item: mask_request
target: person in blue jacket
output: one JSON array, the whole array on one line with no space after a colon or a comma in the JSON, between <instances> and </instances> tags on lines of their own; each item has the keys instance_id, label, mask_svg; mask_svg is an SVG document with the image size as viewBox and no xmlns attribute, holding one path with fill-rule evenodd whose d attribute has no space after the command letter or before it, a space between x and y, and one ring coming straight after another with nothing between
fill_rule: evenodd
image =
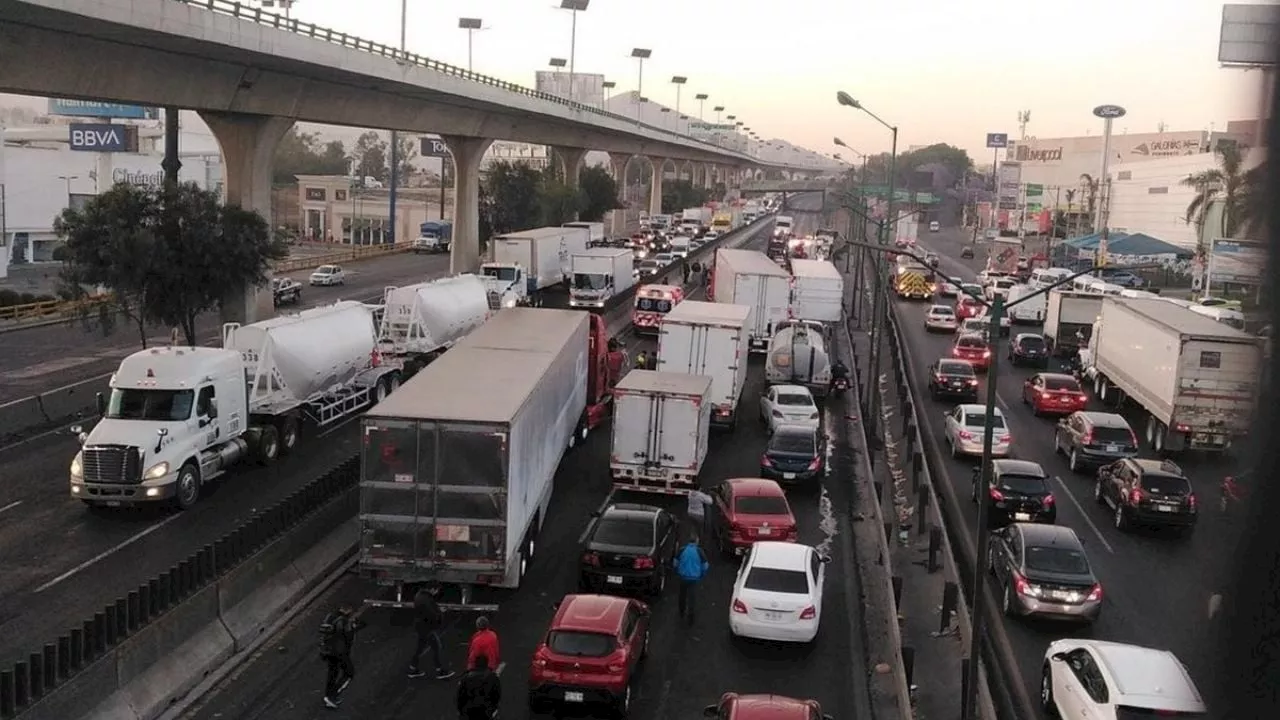
<instances>
[{"instance_id":1,"label":"person in blue jacket","mask_svg":"<svg viewBox=\"0 0 1280 720\"><path fill-rule=\"evenodd\" d=\"M709 570L710 564L699 544L697 533L692 533L688 541L677 554L673 563L680 582L678 601L680 615L691 623L694 619L695 588Z\"/></svg>"}]
</instances>

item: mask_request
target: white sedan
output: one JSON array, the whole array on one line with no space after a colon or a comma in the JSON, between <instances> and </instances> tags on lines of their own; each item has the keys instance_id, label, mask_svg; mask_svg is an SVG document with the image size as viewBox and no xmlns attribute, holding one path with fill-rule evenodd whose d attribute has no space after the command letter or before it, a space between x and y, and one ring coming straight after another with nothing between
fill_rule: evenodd
<instances>
[{"instance_id":1,"label":"white sedan","mask_svg":"<svg viewBox=\"0 0 1280 720\"><path fill-rule=\"evenodd\" d=\"M1187 669L1171 651L1113 642L1081 639L1050 642L1044 658L1041 683L1040 702L1046 713L1064 720L1165 717L1200 718L1209 717L1207 708Z\"/></svg>"},{"instance_id":2,"label":"white sedan","mask_svg":"<svg viewBox=\"0 0 1280 720\"><path fill-rule=\"evenodd\" d=\"M738 572L733 589L729 617L730 630L734 636L772 641L809 643L817 636L820 624L826 563L830 560L812 547L795 543L767 541L753 543Z\"/></svg>"},{"instance_id":3,"label":"white sedan","mask_svg":"<svg viewBox=\"0 0 1280 720\"><path fill-rule=\"evenodd\" d=\"M315 286L320 285L320 286L343 285L345 282L345 272L340 266L334 265L322 265L310 274L309 281L310 285Z\"/></svg>"},{"instance_id":4,"label":"white sedan","mask_svg":"<svg viewBox=\"0 0 1280 720\"><path fill-rule=\"evenodd\" d=\"M797 425L818 429L820 422L820 414L811 394L806 387L795 385L777 385L770 387L760 398L760 413L762 422L766 423L771 433L781 425Z\"/></svg>"},{"instance_id":5,"label":"white sedan","mask_svg":"<svg viewBox=\"0 0 1280 720\"><path fill-rule=\"evenodd\" d=\"M945 414L944 436L953 457L968 456L981 456L983 452L983 440L987 416L984 405L976 404L962 404ZM1008 457L1011 448L1012 438L1001 409L994 407L992 457Z\"/></svg>"},{"instance_id":6,"label":"white sedan","mask_svg":"<svg viewBox=\"0 0 1280 720\"><path fill-rule=\"evenodd\" d=\"M955 332L958 326L958 321L954 310L951 306L943 305L932 305L926 314L925 319L925 327L927 331Z\"/></svg>"}]
</instances>

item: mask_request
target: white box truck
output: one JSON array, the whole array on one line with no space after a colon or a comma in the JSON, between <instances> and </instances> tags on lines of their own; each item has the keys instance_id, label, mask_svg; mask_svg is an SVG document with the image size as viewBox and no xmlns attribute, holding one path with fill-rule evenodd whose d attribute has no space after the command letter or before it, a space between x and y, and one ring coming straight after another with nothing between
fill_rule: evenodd
<instances>
[{"instance_id":1,"label":"white box truck","mask_svg":"<svg viewBox=\"0 0 1280 720\"><path fill-rule=\"evenodd\" d=\"M531 561L541 523L545 519L557 468L566 449L573 445L586 404L590 314L575 311L518 308L498 314L406 383L398 393L369 410L362 420L359 570L378 585L395 590L395 600L371 602L381 605L399 605L412 596L405 588L428 581L459 586L466 604L473 586L518 587Z\"/></svg>"},{"instance_id":2,"label":"white box truck","mask_svg":"<svg viewBox=\"0 0 1280 720\"><path fill-rule=\"evenodd\" d=\"M612 298L626 291L634 284L633 253L630 249L607 248L593 248L572 254L571 260L570 306L576 308L603 309Z\"/></svg>"},{"instance_id":3,"label":"white box truck","mask_svg":"<svg viewBox=\"0 0 1280 720\"><path fill-rule=\"evenodd\" d=\"M680 223L680 227L681 231L691 236L697 235L705 228L709 228L712 217L712 208L703 207L685 209L682 213Z\"/></svg>"},{"instance_id":4,"label":"white box truck","mask_svg":"<svg viewBox=\"0 0 1280 720\"><path fill-rule=\"evenodd\" d=\"M567 229L576 229L586 233L586 246L589 248L603 243L605 239L605 227L603 222L574 221L561 225Z\"/></svg>"},{"instance_id":5,"label":"white box truck","mask_svg":"<svg viewBox=\"0 0 1280 720\"><path fill-rule=\"evenodd\" d=\"M713 302L747 306L752 310L748 322L751 352L764 352L774 331L774 326L781 321L788 319L790 310L790 275L761 252L746 250L721 248L716 251L713 265L711 289Z\"/></svg>"},{"instance_id":6,"label":"white box truck","mask_svg":"<svg viewBox=\"0 0 1280 720\"><path fill-rule=\"evenodd\" d=\"M536 302L539 291L567 282L570 271L571 254L587 250L586 233L577 228L545 227L495 236L490 241L490 259L481 266L481 273L492 292L503 294L512 291L523 295L523 304Z\"/></svg>"},{"instance_id":7,"label":"white box truck","mask_svg":"<svg viewBox=\"0 0 1280 720\"><path fill-rule=\"evenodd\" d=\"M782 215L775 216L773 235L776 237L784 237L792 234L794 222L792 216Z\"/></svg>"},{"instance_id":8,"label":"white box truck","mask_svg":"<svg viewBox=\"0 0 1280 720\"><path fill-rule=\"evenodd\" d=\"M486 283L475 274L465 274L406 286L385 288L382 318L379 324L379 349L385 359L400 363L403 368L419 368L485 322L493 311L488 304Z\"/></svg>"},{"instance_id":9,"label":"white box truck","mask_svg":"<svg viewBox=\"0 0 1280 720\"><path fill-rule=\"evenodd\" d=\"M1249 433L1254 407L1261 393L1262 340L1163 299L1131 299L1109 296L1101 298L1101 312L1092 334L1089 352L1095 395L1106 404L1136 404L1143 412L1143 422L1134 432L1144 435L1155 452L1175 452L1186 450L1224 451L1233 440Z\"/></svg>"},{"instance_id":10,"label":"white box truck","mask_svg":"<svg viewBox=\"0 0 1280 720\"><path fill-rule=\"evenodd\" d=\"M1067 356L1086 346L1093 329L1093 325L1100 313L1102 304L1102 296L1054 289L1048 293L1047 307L1045 312L1042 333L1049 342L1054 354L1060 356Z\"/></svg>"},{"instance_id":11,"label":"white box truck","mask_svg":"<svg viewBox=\"0 0 1280 720\"><path fill-rule=\"evenodd\" d=\"M633 369L614 387L615 409L610 469L615 488L635 491L685 495L697 487L697 479L708 450L712 379L707 376Z\"/></svg>"},{"instance_id":12,"label":"white box truck","mask_svg":"<svg viewBox=\"0 0 1280 720\"><path fill-rule=\"evenodd\" d=\"M735 428L738 419L737 408L746 380L749 351L748 322L751 308L740 305L694 301L684 301L662 318L659 337L657 370L661 372L708 376L712 379L711 396L712 409L711 420L714 424Z\"/></svg>"},{"instance_id":13,"label":"white box truck","mask_svg":"<svg viewBox=\"0 0 1280 720\"><path fill-rule=\"evenodd\" d=\"M791 259L793 281L791 304L793 317L800 319L827 322L838 322L843 315L844 288L843 275L831 262L823 260Z\"/></svg>"},{"instance_id":14,"label":"white box truck","mask_svg":"<svg viewBox=\"0 0 1280 720\"><path fill-rule=\"evenodd\" d=\"M110 396L98 395L100 421L87 433L74 429L83 446L70 465L70 495L95 508L169 501L184 509L196 504L203 486L227 472L235 464L250 457L265 465L296 448L303 427L327 427L356 414L399 387L400 369L380 362L372 308L349 300L248 325L228 324L223 327L223 347L158 347L141 350L124 359L110 380Z\"/></svg>"}]
</instances>

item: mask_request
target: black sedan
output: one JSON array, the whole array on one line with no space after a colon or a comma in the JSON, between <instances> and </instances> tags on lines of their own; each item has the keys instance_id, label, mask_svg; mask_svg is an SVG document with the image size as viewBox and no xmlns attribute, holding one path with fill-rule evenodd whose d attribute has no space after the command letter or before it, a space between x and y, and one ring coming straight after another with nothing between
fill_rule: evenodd
<instances>
[{"instance_id":1,"label":"black sedan","mask_svg":"<svg viewBox=\"0 0 1280 720\"><path fill-rule=\"evenodd\" d=\"M1068 527L1023 524L1019 522L993 534L990 549L990 568L1002 590L1002 604L1005 615L1021 617L1037 617L1087 623L1095 621L1100 613L1103 597L1102 587L1094 575L1081 542L1075 532Z\"/></svg>"},{"instance_id":2,"label":"black sedan","mask_svg":"<svg viewBox=\"0 0 1280 720\"><path fill-rule=\"evenodd\" d=\"M1030 333L1023 333L1015 336L1009 346L1008 359L1014 367L1026 365L1041 368L1047 368L1050 355L1050 349L1044 337L1038 334Z\"/></svg>"},{"instance_id":3,"label":"black sedan","mask_svg":"<svg viewBox=\"0 0 1280 720\"><path fill-rule=\"evenodd\" d=\"M814 428L806 426L780 425L771 436L765 451L761 458L761 477L775 479L784 483L811 480L822 472L825 454L823 436Z\"/></svg>"},{"instance_id":4,"label":"black sedan","mask_svg":"<svg viewBox=\"0 0 1280 720\"><path fill-rule=\"evenodd\" d=\"M970 259L974 258L974 250L972 246L966 246L962 248L960 257L963 259Z\"/></svg>"},{"instance_id":5,"label":"black sedan","mask_svg":"<svg viewBox=\"0 0 1280 720\"><path fill-rule=\"evenodd\" d=\"M657 595L663 591L675 552L677 531L675 518L668 512L658 507L639 504L619 503L610 505L596 514L580 541L582 547L579 588L587 592L643 592Z\"/></svg>"},{"instance_id":6,"label":"black sedan","mask_svg":"<svg viewBox=\"0 0 1280 720\"><path fill-rule=\"evenodd\" d=\"M1052 523L1056 522L1056 502L1051 490L1048 477L1040 465L1034 462L1006 458L992 461L992 471L990 481L983 492L982 487L981 466L974 468L972 480L971 498L974 503L984 501L988 503L988 524L992 527L999 527L1015 522Z\"/></svg>"},{"instance_id":7,"label":"black sedan","mask_svg":"<svg viewBox=\"0 0 1280 720\"><path fill-rule=\"evenodd\" d=\"M933 399L948 398L966 402L976 402L978 395L978 379L973 365L968 360L938 359L930 368L929 392Z\"/></svg>"}]
</instances>

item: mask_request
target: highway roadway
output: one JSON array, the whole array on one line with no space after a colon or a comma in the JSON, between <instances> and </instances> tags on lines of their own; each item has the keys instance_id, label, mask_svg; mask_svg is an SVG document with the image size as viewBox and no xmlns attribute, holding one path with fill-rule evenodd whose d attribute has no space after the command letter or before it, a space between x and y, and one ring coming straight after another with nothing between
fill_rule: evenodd
<instances>
[{"instance_id":1,"label":"highway roadway","mask_svg":"<svg viewBox=\"0 0 1280 720\"><path fill-rule=\"evenodd\" d=\"M1247 458L1247 448L1238 448L1224 458L1189 457L1177 460L1195 486L1201 509L1197 532L1187 539L1155 531L1120 532L1111 525L1111 513L1093 501L1093 476L1070 473L1063 457L1053 452L1054 420L1035 417L1020 400L1022 384L1035 370L1009 367L1005 360L1007 345L1001 344L997 394L1013 436L1013 456L1037 462L1051 475L1058 508L1058 523L1075 529L1104 588L1104 606L1099 620L1090 630L1008 618L998 634L1007 639L1018 661L1015 688L1037 703L1043 651L1053 638L1081 636L1171 649L1187 666L1203 692L1208 690L1218 663L1203 650L1218 628L1208 613L1210 596L1225 584L1230 561L1239 541L1240 519L1220 511L1218 485L1223 476L1238 471ZM933 440L935 461L965 517L964 533L974 537L977 508L969 500L973 462L952 460L942 439L943 415L953 404L931 400L926 393L928 364L950 352L953 336L925 333L923 318L929 303L897 303L913 378L925 396L916 398L923 421L921 429ZM972 282L983 260L959 260L963 238L954 228L922 237L922 244L941 255L941 272ZM1038 326L1014 326L1012 333L1038 331ZM1101 405L1091 400L1090 409L1102 410ZM1144 443L1143 456L1152 456Z\"/></svg>"},{"instance_id":2,"label":"highway roadway","mask_svg":"<svg viewBox=\"0 0 1280 720\"><path fill-rule=\"evenodd\" d=\"M673 587L655 605L650 659L642 669L632 713L633 718L694 718L725 691L777 693L820 700L825 712L840 718L866 717L853 678L866 676L859 628L852 627L846 608L861 596L839 536L850 532L847 515L832 511L849 503L851 457L843 440L833 445L836 460L820 487L794 489L789 495L800 529L800 541L831 551L821 636L813 647L792 647L734 641L727 631L728 602L736 570L734 563L712 552L713 569L698 592L699 618L690 627L678 618ZM561 597L576 590L580 536L593 510L610 500L659 504L683 513L683 498L612 492L607 467L611 433L602 429L565 457L558 471L552 504L538 540L538 549L524 587L501 598L500 611L491 619L501 639L504 698L500 715L509 718L527 717L526 694L529 661ZM260 654L183 717L199 720L223 718L301 720L320 715L324 670L315 653L316 629L326 611L345 600L357 605L375 589L351 574L300 615ZM357 638L355 679L337 716L388 719L448 716L456 683L405 677L414 642L412 630L403 613L373 609L364 616L369 625ZM758 477L758 464L767 436L755 413L764 378L760 362L754 361L738 408L743 418L734 432L715 435L700 478L705 487L729 477ZM448 661L455 669L463 664L474 613L450 613L445 642ZM631 338L627 342L631 353L656 350L652 340ZM844 429L843 410L828 410L828 427Z\"/></svg>"},{"instance_id":3,"label":"highway roadway","mask_svg":"<svg viewBox=\"0 0 1280 720\"><path fill-rule=\"evenodd\" d=\"M94 377L109 375L123 357L141 347L137 331L126 323L118 326L113 334L104 337L98 330L88 330L74 323L9 331L0 335L0 405ZM304 287L301 305L289 307L290 311L346 299L369 301L380 300L385 286L407 284L447 274L449 265L448 255L395 254L346 264L348 278L345 286L321 287ZM197 323L197 333L202 343L216 340L221 336L217 315L212 313L202 316ZM168 344L169 328L150 328L149 344ZM310 269L284 274L306 284Z\"/></svg>"}]
</instances>

